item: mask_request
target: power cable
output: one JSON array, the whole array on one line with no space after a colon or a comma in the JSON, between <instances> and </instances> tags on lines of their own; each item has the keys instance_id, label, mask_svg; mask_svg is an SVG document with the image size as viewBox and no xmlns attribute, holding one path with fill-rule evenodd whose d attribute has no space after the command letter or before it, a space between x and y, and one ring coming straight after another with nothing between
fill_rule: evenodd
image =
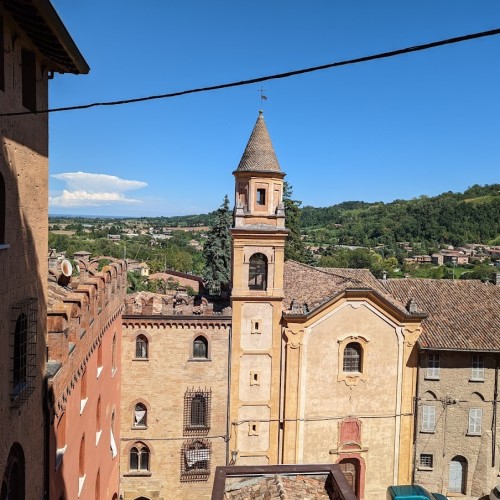
<instances>
[{"instance_id":1,"label":"power cable","mask_svg":"<svg viewBox=\"0 0 500 500\"><path fill-rule=\"evenodd\" d=\"M8 117L35 114L44 114L65 111L88 109L93 107L121 105L147 101L177 97L184 95L211 91L248 85L276 79L281 79L327 69L380 59L392 57L403 54L421 51L433 48L500 34L500 28L446 39L386 52L379 53L357 58L340 61L312 67L260 77L239 81L210 86L184 90L176 92L122 100L113 101L97 102L81 105L52 108L41 110L1 113L0 117Z\"/></svg>"}]
</instances>

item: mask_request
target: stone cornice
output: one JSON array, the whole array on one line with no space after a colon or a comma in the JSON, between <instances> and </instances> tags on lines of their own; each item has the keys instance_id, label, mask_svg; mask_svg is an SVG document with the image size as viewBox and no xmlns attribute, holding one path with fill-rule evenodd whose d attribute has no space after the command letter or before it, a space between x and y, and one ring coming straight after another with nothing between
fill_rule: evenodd
<instances>
[{"instance_id":1,"label":"stone cornice","mask_svg":"<svg viewBox=\"0 0 500 500\"><path fill-rule=\"evenodd\" d=\"M224 329L231 326L232 320L231 316L221 316L174 315L124 315L122 318L122 323L124 327L135 328L163 328L196 329L211 328Z\"/></svg>"}]
</instances>

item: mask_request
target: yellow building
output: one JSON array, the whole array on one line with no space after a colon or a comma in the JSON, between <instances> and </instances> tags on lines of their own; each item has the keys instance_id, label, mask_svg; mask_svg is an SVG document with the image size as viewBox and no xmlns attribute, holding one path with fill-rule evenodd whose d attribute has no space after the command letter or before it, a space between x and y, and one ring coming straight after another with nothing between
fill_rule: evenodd
<instances>
[{"instance_id":1,"label":"yellow building","mask_svg":"<svg viewBox=\"0 0 500 500\"><path fill-rule=\"evenodd\" d=\"M230 450L236 465L331 463L340 463L359 498L383 499L388 485L411 483L413 452L413 403L416 391L418 353L416 345L424 315L414 312L411 303L406 305L392 298L368 270L315 268L284 259L284 247L287 234L283 201L283 173L276 157L261 111L239 165L235 172L235 211L233 228L232 283L232 340L230 394Z\"/></svg>"}]
</instances>

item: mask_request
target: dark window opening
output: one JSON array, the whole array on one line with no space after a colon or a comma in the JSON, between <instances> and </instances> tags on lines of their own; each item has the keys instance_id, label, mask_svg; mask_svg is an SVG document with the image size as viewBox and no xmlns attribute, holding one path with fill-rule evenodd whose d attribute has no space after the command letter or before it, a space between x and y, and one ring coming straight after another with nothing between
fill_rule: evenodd
<instances>
[{"instance_id":1,"label":"dark window opening","mask_svg":"<svg viewBox=\"0 0 500 500\"><path fill-rule=\"evenodd\" d=\"M36 111L36 61L35 54L29 51L22 49L22 102L23 106L31 111Z\"/></svg>"},{"instance_id":2,"label":"dark window opening","mask_svg":"<svg viewBox=\"0 0 500 500\"><path fill-rule=\"evenodd\" d=\"M265 290L267 287L267 260L266 256L260 253L257 253L251 256L249 264L249 289L254 290Z\"/></svg>"},{"instance_id":3,"label":"dark window opening","mask_svg":"<svg viewBox=\"0 0 500 500\"><path fill-rule=\"evenodd\" d=\"M141 403L139 403L135 405L134 414L134 427L146 427L147 425L147 409L145 405Z\"/></svg>"},{"instance_id":4,"label":"dark window opening","mask_svg":"<svg viewBox=\"0 0 500 500\"><path fill-rule=\"evenodd\" d=\"M211 390L200 390L196 391L192 390L188 390L185 395L184 406L184 434L200 434L205 435L210 428L211 398Z\"/></svg>"},{"instance_id":5,"label":"dark window opening","mask_svg":"<svg viewBox=\"0 0 500 500\"><path fill-rule=\"evenodd\" d=\"M193 441L184 442L181 452L181 480L185 481L206 480L210 474L210 469L211 449L210 442L203 440L195 440Z\"/></svg>"},{"instance_id":6,"label":"dark window opening","mask_svg":"<svg viewBox=\"0 0 500 500\"><path fill-rule=\"evenodd\" d=\"M265 205L266 201L266 190L264 189L257 189L257 197L256 199L257 205Z\"/></svg>"},{"instance_id":7,"label":"dark window opening","mask_svg":"<svg viewBox=\"0 0 500 500\"><path fill-rule=\"evenodd\" d=\"M193 346L193 358L208 359L208 343L206 338L202 336L198 336L194 341Z\"/></svg>"},{"instance_id":8,"label":"dark window opening","mask_svg":"<svg viewBox=\"0 0 500 500\"><path fill-rule=\"evenodd\" d=\"M361 372L362 368L362 348L360 344L354 342L347 345L344 351L343 362L343 372Z\"/></svg>"},{"instance_id":9,"label":"dark window opening","mask_svg":"<svg viewBox=\"0 0 500 500\"><path fill-rule=\"evenodd\" d=\"M136 339L136 358L148 359L148 339L143 335L139 335Z\"/></svg>"},{"instance_id":10,"label":"dark window opening","mask_svg":"<svg viewBox=\"0 0 500 500\"><path fill-rule=\"evenodd\" d=\"M129 463L130 465L129 467L131 471L145 472L149 471L150 463L150 454L149 450L147 446L140 444L138 444L131 448L129 457L130 459Z\"/></svg>"}]
</instances>

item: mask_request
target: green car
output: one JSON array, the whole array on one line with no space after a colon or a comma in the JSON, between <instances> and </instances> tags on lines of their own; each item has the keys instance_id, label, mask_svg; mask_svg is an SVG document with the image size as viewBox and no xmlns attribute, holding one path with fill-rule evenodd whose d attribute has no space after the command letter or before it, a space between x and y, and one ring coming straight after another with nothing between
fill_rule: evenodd
<instances>
[{"instance_id":1,"label":"green car","mask_svg":"<svg viewBox=\"0 0 500 500\"><path fill-rule=\"evenodd\" d=\"M426 489L421 486L417 485L401 485L399 486L389 486L387 490L387 500L448 500L446 496L438 493L429 493Z\"/></svg>"}]
</instances>

